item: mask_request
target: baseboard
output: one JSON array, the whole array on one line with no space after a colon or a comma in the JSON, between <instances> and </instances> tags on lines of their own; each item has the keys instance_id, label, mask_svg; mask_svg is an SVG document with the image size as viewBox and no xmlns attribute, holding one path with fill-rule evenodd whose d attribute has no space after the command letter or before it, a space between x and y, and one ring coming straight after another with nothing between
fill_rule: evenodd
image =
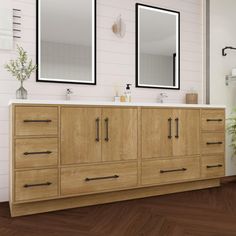
<instances>
[{"instance_id":1,"label":"baseboard","mask_svg":"<svg viewBox=\"0 0 236 236\"><path fill-rule=\"evenodd\" d=\"M80 207L101 204L114 202L148 197L161 195L180 192L195 190L220 186L220 179L212 179L210 180L205 180L189 182L173 184L165 185L161 186L147 187L135 189L104 193L90 195L58 199L38 202L31 203L15 204L10 204L11 214L12 217L35 214L40 213L67 209Z\"/></svg>"},{"instance_id":2,"label":"baseboard","mask_svg":"<svg viewBox=\"0 0 236 236\"><path fill-rule=\"evenodd\" d=\"M221 179L221 184L226 184L232 182L236 182L236 175L232 175L234 176L226 176L222 178Z\"/></svg>"}]
</instances>

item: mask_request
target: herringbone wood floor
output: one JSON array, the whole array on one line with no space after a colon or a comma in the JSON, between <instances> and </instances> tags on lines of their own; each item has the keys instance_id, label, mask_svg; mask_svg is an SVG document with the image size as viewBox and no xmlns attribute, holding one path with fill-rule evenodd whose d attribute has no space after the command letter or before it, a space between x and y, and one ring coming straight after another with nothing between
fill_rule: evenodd
<instances>
[{"instance_id":1,"label":"herringbone wood floor","mask_svg":"<svg viewBox=\"0 0 236 236\"><path fill-rule=\"evenodd\" d=\"M0 204L0 236L99 236L214 236L236 236L236 181L231 183L223 184L221 188L216 188L168 195L149 198L116 203L75 209L11 219L9 216L9 208L7 203Z\"/></svg>"}]
</instances>

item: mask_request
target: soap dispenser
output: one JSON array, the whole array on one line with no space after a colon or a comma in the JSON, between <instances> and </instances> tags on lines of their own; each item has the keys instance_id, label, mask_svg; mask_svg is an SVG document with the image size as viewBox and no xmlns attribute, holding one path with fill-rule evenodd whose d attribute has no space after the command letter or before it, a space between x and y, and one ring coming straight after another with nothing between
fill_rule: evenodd
<instances>
[{"instance_id":1,"label":"soap dispenser","mask_svg":"<svg viewBox=\"0 0 236 236\"><path fill-rule=\"evenodd\" d=\"M124 95L125 93L125 101L127 102L131 102L131 90L130 86L132 86L132 84L126 84L126 89Z\"/></svg>"}]
</instances>

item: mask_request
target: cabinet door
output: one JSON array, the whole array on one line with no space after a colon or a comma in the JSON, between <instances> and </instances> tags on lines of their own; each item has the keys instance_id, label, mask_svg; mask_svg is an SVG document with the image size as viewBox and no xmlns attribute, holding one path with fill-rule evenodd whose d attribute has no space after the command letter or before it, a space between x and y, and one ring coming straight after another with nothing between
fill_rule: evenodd
<instances>
[{"instance_id":1,"label":"cabinet door","mask_svg":"<svg viewBox=\"0 0 236 236\"><path fill-rule=\"evenodd\" d=\"M173 132L172 127L173 123L172 114L172 109L159 109L143 108L141 117L142 121L142 158L148 158L163 157L172 156L172 138Z\"/></svg>"},{"instance_id":2,"label":"cabinet door","mask_svg":"<svg viewBox=\"0 0 236 236\"><path fill-rule=\"evenodd\" d=\"M101 162L101 139L100 135L101 129L101 108L62 108L61 111L61 164L67 164L84 163Z\"/></svg>"},{"instance_id":3,"label":"cabinet door","mask_svg":"<svg viewBox=\"0 0 236 236\"><path fill-rule=\"evenodd\" d=\"M173 156L197 155L200 154L200 110L196 109L174 109L173 112L173 133L174 131L173 140Z\"/></svg>"},{"instance_id":4,"label":"cabinet door","mask_svg":"<svg viewBox=\"0 0 236 236\"><path fill-rule=\"evenodd\" d=\"M103 142L102 151L102 161L115 161L124 160L137 159L137 131L138 121L137 123L138 116L136 108L104 108L102 112L102 127L103 133L102 138Z\"/></svg>"}]
</instances>

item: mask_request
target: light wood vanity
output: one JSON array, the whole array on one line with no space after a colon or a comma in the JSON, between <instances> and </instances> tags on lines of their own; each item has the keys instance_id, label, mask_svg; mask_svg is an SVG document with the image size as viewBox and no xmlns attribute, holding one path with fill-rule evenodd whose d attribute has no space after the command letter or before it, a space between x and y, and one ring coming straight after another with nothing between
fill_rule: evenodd
<instances>
[{"instance_id":1,"label":"light wood vanity","mask_svg":"<svg viewBox=\"0 0 236 236\"><path fill-rule=\"evenodd\" d=\"M224 176L225 158L225 109L221 107L190 105L140 104L91 103L61 102L11 101L11 165L10 204L12 217L50 211L138 198L191 190L220 186L220 177Z\"/></svg>"}]
</instances>

